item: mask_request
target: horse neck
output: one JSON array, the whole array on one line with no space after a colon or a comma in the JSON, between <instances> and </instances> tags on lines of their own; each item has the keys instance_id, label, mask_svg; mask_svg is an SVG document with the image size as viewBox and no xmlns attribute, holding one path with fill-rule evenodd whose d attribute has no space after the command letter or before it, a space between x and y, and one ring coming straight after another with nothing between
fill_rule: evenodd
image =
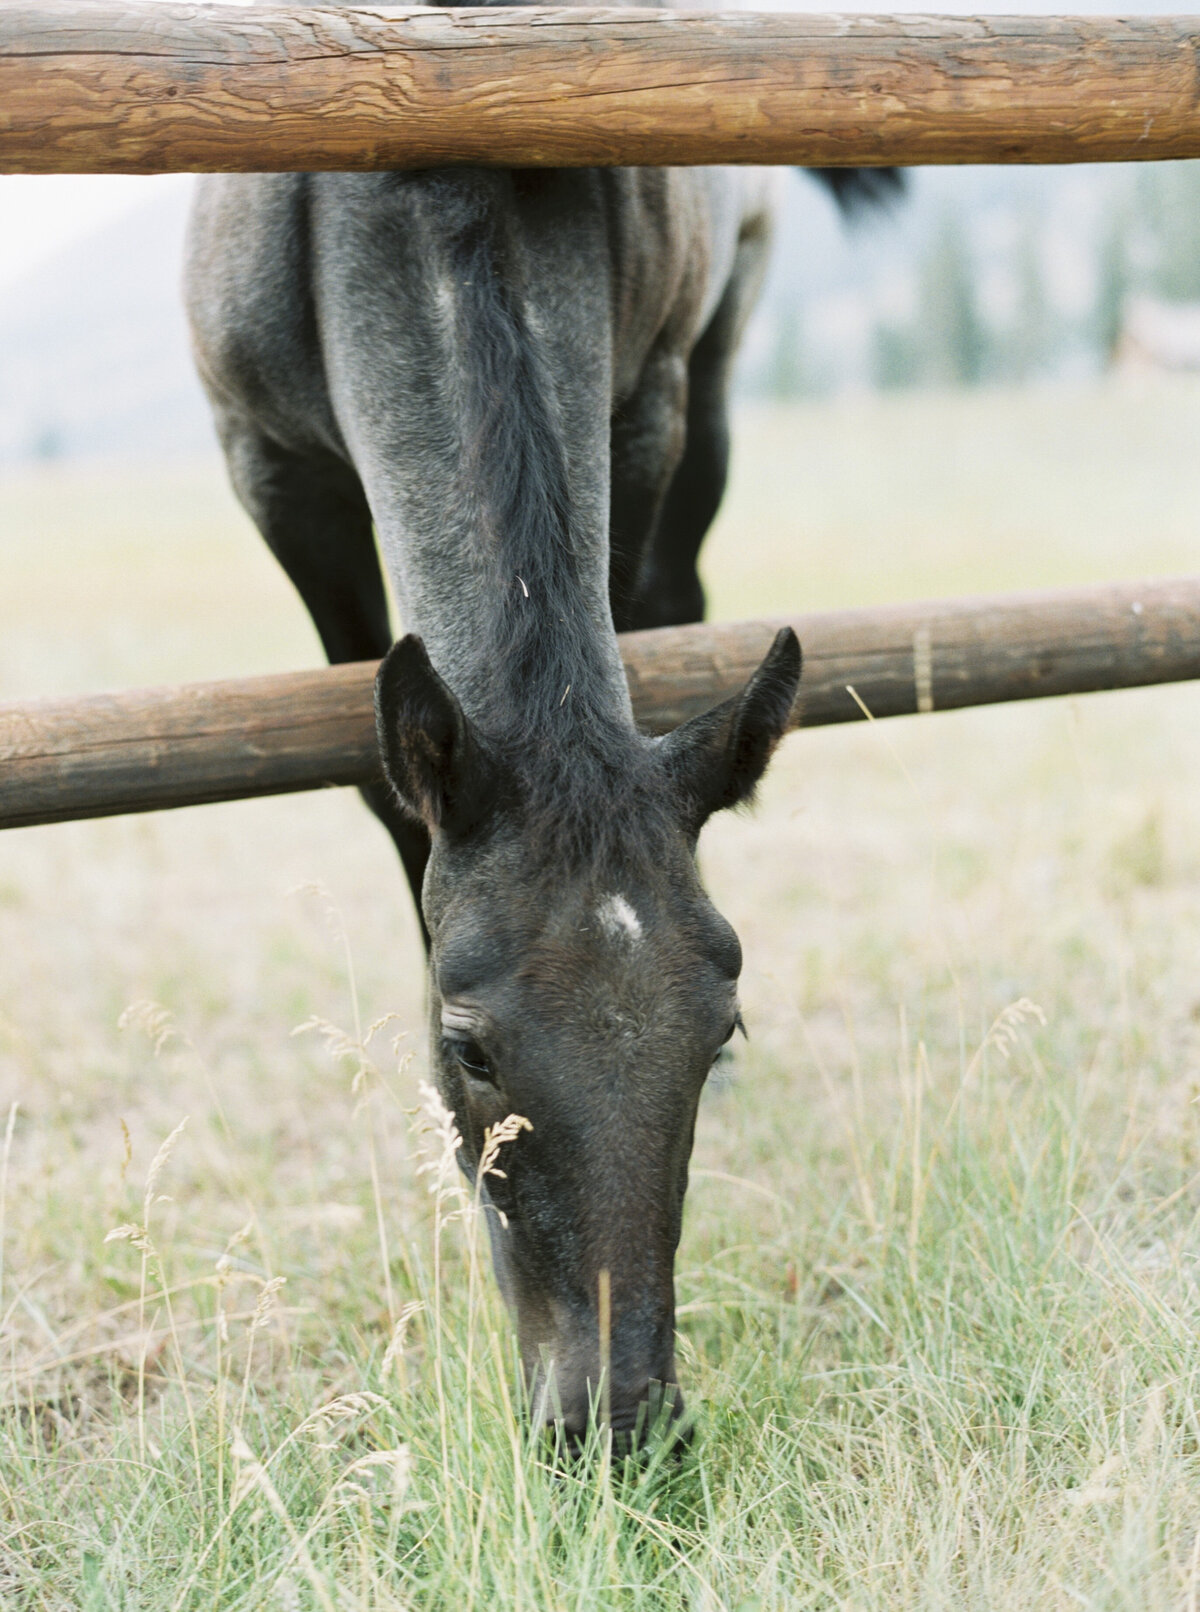
<instances>
[{"instance_id":1,"label":"horse neck","mask_svg":"<svg viewBox=\"0 0 1200 1612\"><path fill-rule=\"evenodd\" d=\"M607 522L559 498L520 453L482 450L477 473L466 483L462 474L432 478L422 489L421 503L438 505L420 525L433 536L423 537L408 517L397 534L385 518L379 521L382 544L398 599L404 629L421 633L433 662L473 721L497 739L519 747L551 732L567 734L578 726L631 731L632 713L609 608Z\"/></svg>"},{"instance_id":2,"label":"horse neck","mask_svg":"<svg viewBox=\"0 0 1200 1612\"><path fill-rule=\"evenodd\" d=\"M593 267L591 285L564 299L555 283L563 271L522 240L519 221L494 204L463 207L456 228L447 226L448 207L439 207L423 249L426 283L420 328L404 332L411 349L404 388L394 388L390 432L402 438L395 451L373 454L375 487L367 485L406 629L422 633L434 664L479 726L516 747L577 730L631 734L631 707L611 619L608 585L610 335L607 294Z\"/></svg>"}]
</instances>

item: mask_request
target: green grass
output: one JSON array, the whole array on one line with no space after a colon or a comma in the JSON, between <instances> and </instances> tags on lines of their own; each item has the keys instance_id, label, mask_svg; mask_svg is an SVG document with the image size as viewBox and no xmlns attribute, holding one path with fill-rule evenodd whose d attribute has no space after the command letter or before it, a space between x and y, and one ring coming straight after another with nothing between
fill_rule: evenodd
<instances>
[{"instance_id":1,"label":"green grass","mask_svg":"<svg viewBox=\"0 0 1200 1612\"><path fill-rule=\"evenodd\" d=\"M354 798L337 792L0 836L0 1117L19 1103L2 1159L0 1605L21 1609L434 1608L1192 1608L1200 1604L1200 984L1200 690L1181 687L813 732L785 746L755 814L713 823L703 849L709 883L747 950L743 997L752 1039L704 1098L679 1273L681 1376L697 1421L687 1456L614 1471L605 1454L565 1472L524 1429L510 1339L469 1211L452 1183L417 1171L441 1146L419 1111L423 1056L420 951L388 844ZM719 614L1184 569L1200 479L1180 440L1200 393L1170 385L1143 391L915 399L789 410L749 418L709 572ZM220 491L212 466L147 477L37 475L0 485L6 557L0 695L265 669L314 660L310 629Z\"/></svg>"}]
</instances>

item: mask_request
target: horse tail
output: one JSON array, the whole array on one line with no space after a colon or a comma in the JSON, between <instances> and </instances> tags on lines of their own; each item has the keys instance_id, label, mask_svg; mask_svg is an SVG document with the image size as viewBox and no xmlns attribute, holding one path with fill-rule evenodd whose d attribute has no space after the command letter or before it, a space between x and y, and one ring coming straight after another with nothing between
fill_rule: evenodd
<instances>
[{"instance_id":1,"label":"horse tail","mask_svg":"<svg viewBox=\"0 0 1200 1612\"><path fill-rule=\"evenodd\" d=\"M903 198L907 188L907 176L905 170L893 167L814 167L798 171L805 172L829 191L843 216L849 218L886 210Z\"/></svg>"}]
</instances>

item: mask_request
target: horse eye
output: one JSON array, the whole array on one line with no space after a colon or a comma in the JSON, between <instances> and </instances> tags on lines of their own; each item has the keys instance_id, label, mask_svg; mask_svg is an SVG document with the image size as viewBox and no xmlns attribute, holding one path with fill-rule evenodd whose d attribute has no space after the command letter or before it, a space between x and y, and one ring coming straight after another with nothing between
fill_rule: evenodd
<instances>
[{"instance_id":1,"label":"horse eye","mask_svg":"<svg viewBox=\"0 0 1200 1612\"><path fill-rule=\"evenodd\" d=\"M713 1059L713 1068L727 1062L732 1056L728 1045L736 1032L740 1030L743 1036L749 1038L739 1009L736 1014Z\"/></svg>"},{"instance_id":2,"label":"horse eye","mask_svg":"<svg viewBox=\"0 0 1200 1612\"><path fill-rule=\"evenodd\" d=\"M484 1052L477 1042L469 1038L446 1037L443 1042L444 1046L461 1067L477 1079L495 1084L494 1073Z\"/></svg>"},{"instance_id":3,"label":"horse eye","mask_svg":"<svg viewBox=\"0 0 1200 1612\"><path fill-rule=\"evenodd\" d=\"M740 1009L735 1014L734 1018L722 1042L723 1046L729 1043L736 1032L740 1031L744 1038L748 1039L748 1033Z\"/></svg>"}]
</instances>

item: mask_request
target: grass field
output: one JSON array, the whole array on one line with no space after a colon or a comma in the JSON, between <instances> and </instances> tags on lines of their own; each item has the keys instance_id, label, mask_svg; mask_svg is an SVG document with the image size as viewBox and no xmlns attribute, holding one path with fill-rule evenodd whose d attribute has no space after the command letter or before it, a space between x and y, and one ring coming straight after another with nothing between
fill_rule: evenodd
<instances>
[{"instance_id":1,"label":"grass field","mask_svg":"<svg viewBox=\"0 0 1200 1612\"><path fill-rule=\"evenodd\" d=\"M743 938L748 1043L704 1098L679 1271L681 1377L699 1419L685 1460L612 1473L604 1458L556 1472L515 1414L511 1346L469 1210L434 1170L442 1143L420 1112L422 981L416 930L388 843L355 797L340 792L0 835L0 1605L6 1609L580 1608L1172 1609L1200 1608L1200 686L820 730L788 741L754 814L713 823L701 850L712 892ZM1156 381L1140 388L869 400L745 415L733 487L708 562L716 615L1192 570L1200 538L1200 388ZM233 674L313 663L316 643L299 607L224 492L215 464L148 471L42 471L0 482L0 696Z\"/></svg>"}]
</instances>

